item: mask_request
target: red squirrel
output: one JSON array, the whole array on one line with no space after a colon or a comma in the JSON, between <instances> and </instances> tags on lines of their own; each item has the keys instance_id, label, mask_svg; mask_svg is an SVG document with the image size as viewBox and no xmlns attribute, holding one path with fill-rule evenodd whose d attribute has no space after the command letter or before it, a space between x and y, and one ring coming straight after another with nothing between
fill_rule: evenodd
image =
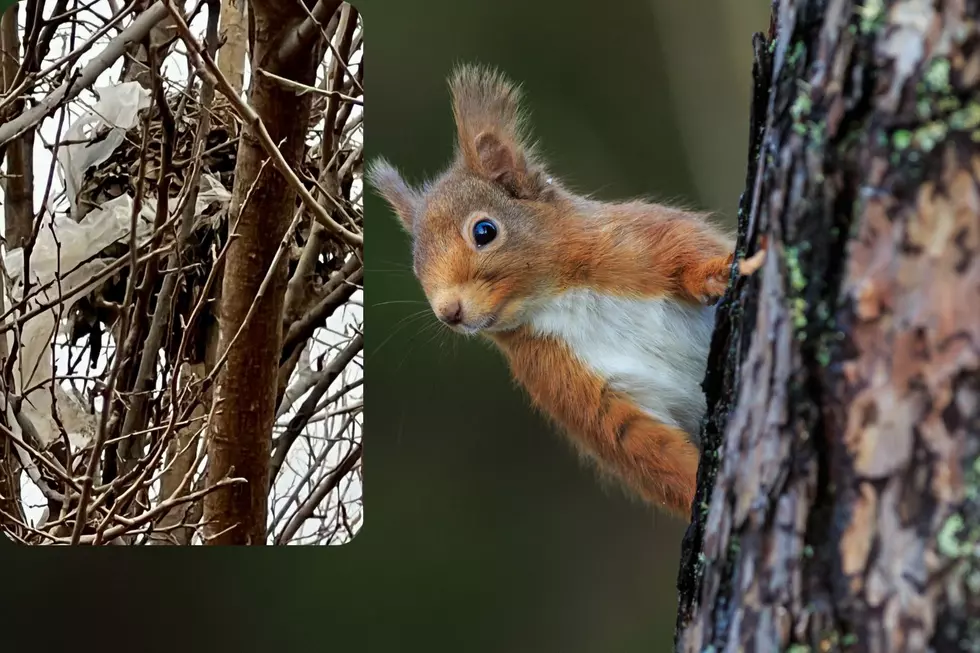
<instances>
[{"instance_id":1,"label":"red squirrel","mask_svg":"<svg viewBox=\"0 0 980 653\"><path fill-rule=\"evenodd\" d=\"M412 240L414 272L436 317L458 333L488 337L503 352L513 375L537 407L553 419L585 455L644 500L684 519L690 519L699 461L699 428L706 406L701 386L714 324L714 304L726 291L734 258L734 241L700 214L642 201L602 202L572 192L550 175L529 139L520 89L494 68L462 64L449 77L457 139L454 156L445 171L419 189L409 185L388 161L380 157L368 167L367 180L392 208ZM739 264L741 274L750 274L762 264L759 254Z\"/></svg>"}]
</instances>

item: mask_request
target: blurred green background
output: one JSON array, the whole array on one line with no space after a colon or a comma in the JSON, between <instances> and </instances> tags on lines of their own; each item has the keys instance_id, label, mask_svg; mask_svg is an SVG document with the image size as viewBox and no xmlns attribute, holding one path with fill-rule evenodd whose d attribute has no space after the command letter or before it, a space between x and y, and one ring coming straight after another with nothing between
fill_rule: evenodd
<instances>
[{"instance_id":1,"label":"blurred green background","mask_svg":"<svg viewBox=\"0 0 980 653\"><path fill-rule=\"evenodd\" d=\"M677 562L684 525L602 488L545 419L535 414L510 380L502 358L487 344L439 329L411 272L409 243L386 204L371 193L366 200L366 345L365 527L349 548L359 556L392 556L403 547L411 547L404 559L416 589L404 619L432 619L458 630L459 640L433 626L430 650L603 652L669 651L675 618ZM745 174L753 32L768 29L769 3L761 0L612 0L601 2L456 1L394 2L363 0L367 56L365 129L367 158L384 155L415 183L439 171L451 155L454 133L445 78L456 61L492 63L523 84L533 130L555 173L574 188L613 200L641 196L720 212L720 219L732 225ZM375 566L361 577L364 584L385 583L378 575L394 572Z\"/></svg>"},{"instance_id":2,"label":"blurred green background","mask_svg":"<svg viewBox=\"0 0 980 653\"><path fill-rule=\"evenodd\" d=\"M50 627L48 583L57 579L87 598L69 609L88 625L111 621L113 637L125 650L172 651L174 646L226 650L506 653L626 653L670 650L675 616L677 562L684 525L603 489L549 424L531 410L491 347L438 329L411 274L408 241L381 199L367 195L365 525L352 544L334 549L175 550L30 551L31 563L6 566L7 614L26 633L44 632L44 651L77 646L79 629ZM535 131L555 173L575 188L607 199L642 196L715 211L731 225L745 174L753 32L768 28L769 3L763 0L566 0L360 0L366 39L366 157L386 156L415 182L440 170L451 154L453 131L445 78L457 60L494 64L524 85Z\"/></svg>"}]
</instances>

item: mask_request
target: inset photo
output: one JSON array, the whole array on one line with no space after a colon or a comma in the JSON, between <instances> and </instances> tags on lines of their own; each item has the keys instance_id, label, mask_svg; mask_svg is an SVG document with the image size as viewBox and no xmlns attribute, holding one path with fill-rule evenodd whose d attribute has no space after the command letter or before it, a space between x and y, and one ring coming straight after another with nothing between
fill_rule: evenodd
<instances>
[{"instance_id":1,"label":"inset photo","mask_svg":"<svg viewBox=\"0 0 980 653\"><path fill-rule=\"evenodd\" d=\"M81 4L0 2L0 210L3 239L0 312L0 539L26 545L338 545L350 542L362 527L363 315L363 24L358 10L346 2L282 3L275 0L123 3L98 0Z\"/></svg>"}]
</instances>

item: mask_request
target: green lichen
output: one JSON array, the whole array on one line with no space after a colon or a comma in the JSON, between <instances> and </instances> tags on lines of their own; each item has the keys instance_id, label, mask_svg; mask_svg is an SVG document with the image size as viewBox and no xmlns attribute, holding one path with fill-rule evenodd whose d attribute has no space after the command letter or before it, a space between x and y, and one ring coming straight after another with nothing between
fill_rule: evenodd
<instances>
[{"instance_id":1,"label":"green lichen","mask_svg":"<svg viewBox=\"0 0 980 653\"><path fill-rule=\"evenodd\" d=\"M729 543L729 559L733 558L739 554L740 550L740 541L737 536L733 536Z\"/></svg>"},{"instance_id":2,"label":"green lichen","mask_svg":"<svg viewBox=\"0 0 980 653\"><path fill-rule=\"evenodd\" d=\"M948 132L948 126L942 122L934 121L927 124L915 131L914 138L915 143L923 152L929 152L945 139Z\"/></svg>"},{"instance_id":3,"label":"green lichen","mask_svg":"<svg viewBox=\"0 0 980 653\"><path fill-rule=\"evenodd\" d=\"M897 146L905 143L905 148L914 147L920 152L928 153L944 140L951 132L970 132L970 137L975 140L980 127L980 103L975 99L964 99L956 95L950 81L951 63L947 58L937 58L930 62L917 87L916 114L926 124L910 133L911 138L905 137L905 129L893 134L893 144Z\"/></svg>"},{"instance_id":4,"label":"green lichen","mask_svg":"<svg viewBox=\"0 0 980 653\"><path fill-rule=\"evenodd\" d=\"M822 341L821 341L816 354L818 363L823 367L827 367L831 361L831 352L829 347Z\"/></svg>"},{"instance_id":5,"label":"green lichen","mask_svg":"<svg viewBox=\"0 0 980 653\"><path fill-rule=\"evenodd\" d=\"M867 0L864 5L857 7L857 13L859 17L859 29L862 34L869 34L878 30L884 24L884 11L885 9L884 0Z\"/></svg>"},{"instance_id":6,"label":"green lichen","mask_svg":"<svg viewBox=\"0 0 980 653\"><path fill-rule=\"evenodd\" d=\"M805 299L801 298L794 298L791 303L791 311L793 324L797 332L797 338L800 340L806 340L805 330L808 324L808 320L806 314L807 304Z\"/></svg>"},{"instance_id":7,"label":"green lichen","mask_svg":"<svg viewBox=\"0 0 980 653\"><path fill-rule=\"evenodd\" d=\"M821 322L829 326L833 326L833 320L831 316L829 307L825 301L820 301L816 307L816 316Z\"/></svg>"},{"instance_id":8,"label":"green lichen","mask_svg":"<svg viewBox=\"0 0 980 653\"><path fill-rule=\"evenodd\" d=\"M933 120L912 131L905 129L896 130L891 136L891 143L896 155L906 156L910 162L918 161L923 153L929 153L945 140L950 131L950 126L943 120ZM980 120L980 113L975 117L970 114L956 115L956 124L969 124L969 121L975 118ZM899 156L894 156L893 160L897 161Z\"/></svg>"},{"instance_id":9,"label":"green lichen","mask_svg":"<svg viewBox=\"0 0 980 653\"><path fill-rule=\"evenodd\" d=\"M788 64L790 67L794 67L806 53L806 45L801 41L797 41L794 45L792 50L788 58Z\"/></svg>"},{"instance_id":10,"label":"green lichen","mask_svg":"<svg viewBox=\"0 0 980 653\"><path fill-rule=\"evenodd\" d=\"M824 652L835 651L839 650L843 647L850 647L855 645L858 641L857 635L850 633L842 633L835 630L827 630L821 635L818 650Z\"/></svg>"},{"instance_id":11,"label":"green lichen","mask_svg":"<svg viewBox=\"0 0 980 653\"><path fill-rule=\"evenodd\" d=\"M932 108L933 110L932 103L928 98L922 98L916 101L916 112L919 117L924 120L928 119L933 115Z\"/></svg>"},{"instance_id":12,"label":"green lichen","mask_svg":"<svg viewBox=\"0 0 980 653\"><path fill-rule=\"evenodd\" d=\"M789 273L790 284L794 291L800 292L806 287L806 280L800 267L798 251L796 247L787 247L785 251L787 268Z\"/></svg>"},{"instance_id":13,"label":"green lichen","mask_svg":"<svg viewBox=\"0 0 980 653\"><path fill-rule=\"evenodd\" d=\"M961 103L958 97L947 95L939 98L936 102L937 107L940 112L947 113L955 111L960 108Z\"/></svg>"},{"instance_id":14,"label":"green lichen","mask_svg":"<svg viewBox=\"0 0 980 653\"><path fill-rule=\"evenodd\" d=\"M809 114L812 108L812 101L809 94L810 90L809 86L804 83L800 83L800 87L793 104L790 109L790 113L793 119L794 123L801 123Z\"/></svg>"},{"instance_id":15,"label":"green lichen","mask_svg":"<svg viewBox=\"0 0 980 653\"><path fill-rule=\"evenodd\" d=\"M892 137L892 145L897 150L905 150L911 145L913 138L912 133L907 130L897 130Z\"/></svg>"},{"instance_id":16,"label":"green lichen","mask_svg":"<svg viewBox=\"0 0 980 653\"><path fill-rule=\"evenodd\" d=\"M974 594L980 594L980 568L969 573L966 578L966 583L969 590Z\"/></svg>"},{"instance_id":17,"label":"green lichen","mask_svg":"<svg viewBox=\"0 0 980 653\"><path fill-rule=\"evenodd\" d=\"M791 293L795 296L790 299L790 310L792 322L797 334L797 340L806 340L805 330L808 324L807 312L808 306L807 301L800 295L806 287L807 282L800 265L799 256L799 249L806 250L810 245L804 242L798 247L787 247L785 251L785 259Z\"/></svg>"},{"instance_id":18,"label":"green lichen","mask_svg":"<svg viewBox=\"0 0 980 653\"><path fill-rule=\"evenodd\" d=\"M840 641L842 646L853 646L857 644L859 640L858 635L851 633L843 635Z\"/></svg>"},{"instance_id":19,"label":"green lichen","mask_svg":"<svg viewBox=\"0 0 980 653\"><path fill-rule=\"evenodd\" d=\"M832 319L827 321L830 329L826 330L821 334L816 353L816 357L819 364L824 367L830 364L832 357L832 353L839 342L843 340L846 336L838 329L834 328L834 323Z\"/></svg>"},{"instance_id":20,"label":"green lichen","mask_svg":"<svg viewBox=\"0 0 980 653\"><path fill-rule=\"evenodd\" d=\"M818 147L824 143L825 137L825 125L823 122L809 121L808 124L811 144ZM822 174L817 173L817 183L821 183L823 181Z\"/></svg>"},{"instance_id":21,"label":"green lichen","mask_svg":"<svg viewBox=\"0 0 980 653\"><path fill-rule=\"evenodd\" d=\"M949 121L949 127L954 130L961 131L973 130L980 126L980 103L972 102L966 106L953 112L950 116Z\"/></svg>"},{"instance_id":22,"label":"green lichen","mask_svg":"<svg viewBox=\"0 0 980 653\"><path fill-rule=\"evenodd\" d=\"M980 500L980 456L974 462L968 479L972 481L967 483L966 488L966 497L969 501L974 502Z\"/></svg>"},{"instance_id":23,"label":"green lichen","mask_svg":"<svg viewBox=\"0 0 980 653\"><path fill-rule=\"evenodd\" d=\"M951 89L950 84L950 70L951 68L949 60L944 58L938 58L933 60L923 77L927 89L937 93L949 93Z\"/></svg>"},{"instance_id":24,"label":"green lichen","mask_svg":"<svg viewBox=\"0 0 980 653\"><path fill-rule=\"evenodd\" d=\"M937 538L937 545L940 552L947 557L952 558L957 558L961 556L962 543L959 538L964 526L963 518L959 514L954 514L948 518L941 528Z\"/></svg>"},{"instance_id":25,"label":"green lichen","mask_svg":"<svg viewBox=\"0 0 980 653\"><path fill-rule=\"evenodd\" d=\"M936 536L936 546L938 553L946 559L950 568L949 577L960 578L971 596L980 595L980 520L976 520L976 513L980 506L980 455L966 465L964 477L965 501L961 503L959 511L947 517ZM980 619L973 617L966 624L968 641L980 636Z\"/></svg>"}]
</instances>

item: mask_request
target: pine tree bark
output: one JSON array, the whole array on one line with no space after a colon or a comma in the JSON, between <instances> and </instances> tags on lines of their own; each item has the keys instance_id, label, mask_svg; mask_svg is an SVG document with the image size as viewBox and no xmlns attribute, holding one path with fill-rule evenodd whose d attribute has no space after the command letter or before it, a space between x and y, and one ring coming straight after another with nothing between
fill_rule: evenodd
<instances>
[{"instance_id":1,"label":"pine tree bark","mask_svg":"<svg viewBox=\"0 0 980 653\"><path fill-rule=\"evenodd\" d=\"M754 277L737 280L720 306L705 386L709 408L697 499L683 548L676 650L688 652L966 651L980 639L980 256L980 42L977 0L776 0L768 38L755 37L755 87L747 184L739 212L739 248L751 255L763 234L769 247L766 264Z\"/></svg>"},{"instance_id":2,"label":"pine tree bark","mask_svg":"<svg viewBox=\"0 0 980 653\"><path fill-rule=\"evenodd\" d=\"M218 377L208 443L208 485L230 476L245 478L247 482L208 494L204 502L207 542L212 545L235 544L265 545L271 444L277 389L277 379L281 349L283 301L286 278L284 259L272 273L271 282L260 298L260 289L296 209L296 195L267 156L251 124L244 127L237 157L229 224L238 224L226 258L219 310L219 356L227 351L227 360ZM310 94L301 94L267 75L254 74L255 67L310 87L315 84L315 71L324 50L321 40L287 60L278 56L280 44L308 15L300 4L253 0L248 6L254 31L249 101L292 168L300 162L310 118ZM247 324L245 319L254 301L258 304Z\"/></svg>"}]
</instances>

